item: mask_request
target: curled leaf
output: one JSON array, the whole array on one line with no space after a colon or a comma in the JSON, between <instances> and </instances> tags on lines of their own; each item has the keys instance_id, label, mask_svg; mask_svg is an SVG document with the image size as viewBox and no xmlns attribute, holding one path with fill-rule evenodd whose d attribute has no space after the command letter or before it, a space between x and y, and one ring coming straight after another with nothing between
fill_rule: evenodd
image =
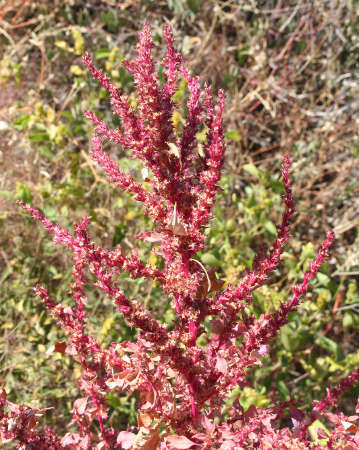
<instances>
[{"instance_id":1,"label":"curled leaf","mask_svg":"<svg viewBox=\"0 0 359 450\"><path fill-rule=\"evenodd\" d=\"M213 292L217 292L221 290L224 284L224 281L222 280L217 279L216 272L213 268L209 270L205 270L206 277L202 280L197 289L197 290L196 294L197 298L205 298L208 294Z\"/></svg>"},{"instance_id":2,"label":"curled leaf","mask_svg":"<svg viewBox=\"0 0 359 450\"><path fill-rule=\"evenodd\" d=\"M177 207L175 203L173 213L171 218L171 222L168 228L173 234L180 236L187 236L187 231L183 224L180 221L180 219L177 212Z\"/></svg>"}]
</instances>

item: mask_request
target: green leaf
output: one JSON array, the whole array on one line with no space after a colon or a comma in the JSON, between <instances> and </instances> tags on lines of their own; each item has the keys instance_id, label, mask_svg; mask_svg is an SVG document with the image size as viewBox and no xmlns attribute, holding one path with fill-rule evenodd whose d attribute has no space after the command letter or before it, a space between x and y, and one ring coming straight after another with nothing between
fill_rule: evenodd
<instances>
[{"instance_id":1,"label":"green leaf","mask_svg":"<svg viewBox=\"0 0 359 450\"><path fill-rule=\"evenodd\" d=\"M294 335L293 337L293 332L290 327L288 323L280 329L280 339L285 349L289 351L292 351L296 349L296 344L295 346L296 340Z\"/></svg>"},{"instance_id":2,"label":"green leaf","mask_svg":"<svg viewBox=\"0 0 359 450\"><path fill-rule=\"evenodd\" d=\"M343 362L339 363L336 362L332 357L328 356L326 356L325 359L325 363L328 364L328 368L329 372L334 372L339 370L342 371L344 366Z\"/></svg>"},{"instance_id":3,"label":"green leaf","mask_svg":"<svg viewBox=\"0 0 359 450\"><path fill-rule=\"evenodd\" d=\"M346 311L344 314L342 322L344 328L353 328L358 326L359 324L359 315L354 313L351 311Z\"/></svg>"},{"instance_id":4,"label":"green leaf","mask_svg":"<svg viewBox=\"0 0 359 450\"><path fill-rule=\"evenodd\" d=\"M327 433L329 438L330 433L329 431L321 421L317 419L308 427L309 432L311 436L311 437L316 444L320 444L320 446L326 447L327 439L319 439L318 436L317 429L321 428L322 429Z\"/></svg>"},{"instance_id":5,"label":"green leaf","mask_svg":"<svg viewBox=\"0 0 359 450\"><path fill-rule=\"evenodd\" d=\"M118 409L122 407L121 403L118 397L114 395L110 394L107 394L105 398L108 405L114 407L112 408Z\"/></svg>"},{"instance_id":6,"label":"green leaf","mask_svg":"<svg viewBox=\"0 0 359 450\"><path fill-rule=\"evenodd\" d=\"M18 183L17 186L16 194L16 198L22 201L27 204L30 204L32 201L33 196L32 195L30 188L26 185L21 184L23 183Z\"/></svg>"},{"instance_id":7,"label":"green leaf","mask_svg":"<svg viewBox=\"0 0 359 450\"><path fill-rule=\"evenodd\" d=\"M29 140L32 142L39 142L50 141L50 137L48 133L46 132L42 132L40 133L36 133L29 136Z\"/></svg>"},{"instance_id":8,"label":"green leaf","mask_svg":"<svg viewBox=\"0 0 359 450\"><path fill-rule=\"evenodd\" d=\"M284 192L284 189L282 181L276 180L271 180L270 183L270 187L274 193L281 194Z\"/></svg>"},{"instance_id":9,"label":"green leaf","mask_svg":"<svg viewBox=\"0 0 359 450\"><path fill-rule=\"evenodd\" d=\"M255 165L251 164L245 164L243 167L244 170L256 178L260 178L261 173L257 168Z\"/></svg>"},{"instance_id":10,"label":"green leaf","mask_svg":"<svg viewBox=\"0 0 359 450\"><path fill-rule=\"evenodd\" d=\"M237 58L240 66L243 66L246 62L248 58L249 54L249 49L251 48L247 45L245 45L237 50Z\"/></svg>"},{"instance_id":11,"label":"green leaf","mask_svg":"<svg viewBox=\"0 0 359 450\"><path fill-rule=\"evenodd\" d=\"M269 405L270 401L265 395L258 393L255 389L245 386L241 392L240 403L246 411L251 405L255 405L257 407L265 407Z\"/></svg>"},{"instance_id":12,"label":"green leaf","mask_svg":"<svg viewBox=\"0 0 359 450\"><path fill-rule=\"evenodd\" d=\"M29 115L24 115L18 118L12 123L15 128L20 131L24 131L28 126L31 119L31 116Z\"/></svg>"},{"instance_id":13,"label":"green leaf","mask_svg":"<svg viewBox=\"0 0 359 450\"><path fill-rule=\"evenodd\" d=\"M277 236L277 230L275 225L272 221L268 220L265 223L265 227L266 231L267 231L273 236Z\"/></svg>"},{"instance_id":14,"label":"green leaf","mask_svg":"<svg viewBox=\"0 0 359 450\"><path fill-rule=\"evenodd\" d=\"M298 47L301 52L304 52L305 51L307 47L307 43L304 41L295 41L295 45Z\"/></svg>"},{"instance_id":15,"label":"green leaf","mask_svg":"<svg viewBox=\"0 0 359 450\"><path fill-rule=\"evenodd\" d=\"M117 225L116 224L113 237L112 246L115 247L124 239L128 230L128 226L126 224L122 223L121 223Z\"/></svg>"},{"instance_id":16,"label":"green leaf","mask_svg":"<svg viewBox=\"0 0 359 450\"><path fill-rule=\"evenodd\" d=\"M318 272L317 277L319 281L323 286L328 287L330 283L331 279L326 275L324 273Z\"/></svg>"},{"instance_id":17,"label":"green leaf","mask_svg":"<svg viewBox=\"0 0 359 450\"><path fill-rule=\"evenodd\" d=\"M324 349L332 353L335 357L337 362L339 362L345 359L345 357L344 353L342 349L336 342L321 334L322 333L317 333L316 336L318 345Z\"/></svg>"},{"instance_id":18,"label":"green leaf","mask_svg":"<svg viewBox=\"0 0 359 450\"><path fill-rule=\"evenodd\" d=\"M309 242L303 246L301 254L301 258L302 260L306 260L310 258L314 258L314 251L313 244L310 242Z\"/></svg>"},{"instance_id":19,"label":"green leaf","mask_svg":"<svg viewBox=\"0 0 359 450\"><path fill-rule=\"evenodd\" d=\"M283 396L284 396L286 400L289 400L290 398L290 394L288 389L286 385L283 380L281 380L277 382L278 389Z\"/></svg>"},{"instance_id":20,"label":"green leaf","mask_svg":"<svg viewBox=\"0 0 359 450\"><path fill-rule=\"evenodd\" d=\"M221 263L213 254L209 253L204 253L201 257L201 259L202 263L208 266L213 267L217 267L221 266Z\"/></svg>"},{"instance_id":21,"label":"green leaf","mask_svg":"<svg viewBox=\"0 0 359 450\"><path fill-rule=\"evenodd\" d=\"M189 8L193 13L197 13L199 11L200 5L200 0L187 0L187 4Z\"/></svg>"},{"instance_id":22,"label":"green leaf","mask_svg":"<svg viewBox=\"0 0 359 450\"><path fill-rule=\"evenodd\" d=\"M233 140L233 141L240 142L242 138L238 131L235 129L231 130L230 130L225 133L224 134L226 138Z\"/></svg>"},{"instance_id":23,"label":"green leaf","mask_svg":"<svg viewBox=\"0 0 359 450\"><path fill-rule=\"evenodd\" d=\"M44 211L44 215L51 221L56 222L58 219L58 210L54 207L49 205L45 205L43 211Z\"/></svg>"},{"instance_id":24,"label":"green leaf","mask_svg":"<svg viewBox=\"0 0 359 450\"><path fill-rule=\"evenodd\" d=\"M95 54L95 58L96 60L103 59L107 59L109 56L111 52L110 51L108 48L101 48L97 50L96 50Z\"/></svg>"},{"instance_id":25,"label":"green leaf","mask_svg":"<svg viewBox=\"0 0 359 450\"><path fill-rule=\"evenodd\" d=\"M59 128L55 125L53 124L50 124L48 128L48 133L50 140L54 140L57 135L58 129Z\"/></svg>"},{"instance_id":26,"label":"green leaf","mask_svg":"<svg viewBox=\"0 0 359 450\"><path fill-rule=\"evenodd\" d=\"M1 274L0 279L0 284L4 282L11 273L13 272L13 268L11 266L7 266L3 271Z\"/></svg>"},{"instance_id":27,"label":"green leaf","mask_svg":"<svg viewBox=\"0 0 359 450\"><path fill-rule=\"evenodd\" d=\"M47 158L51 161L53 161L55 158L55 156L53 152L49 146L37 146L36 149L38 152Z\"/></svg>"},{"instance_id":28,"label":"green leaf","mask_svg":"<svg viewBox=\"0 0 359 450\"><path fill-rule=\"evenodd\" d=\"M281 327L280 334L280 339L285 349L291 352L302 349L308 341L311 341L311 335L307 331L298 328L298 324L293 321Z\"/></svg>"}]
</instances>

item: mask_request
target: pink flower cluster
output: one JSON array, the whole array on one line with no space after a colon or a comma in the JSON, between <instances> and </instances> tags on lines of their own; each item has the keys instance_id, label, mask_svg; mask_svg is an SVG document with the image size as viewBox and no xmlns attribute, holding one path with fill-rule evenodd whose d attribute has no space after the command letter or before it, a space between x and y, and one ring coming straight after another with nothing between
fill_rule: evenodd
<instances>
[{"instance_id":1,"label":"pink flower cluster","mask_svg":"<svg viewBox=\"0 0 359 450\"><path fill-rule=\"evenodd\" d=\"M195 256L205 245L205 229L209 224L224 160L222 117L225 99L221 90L216 105L209 86L201 87L199 78L190 76L181 56L175 49L171 29L165 25L163 35L168 49L162 63L164 80L160 80L151 52L154 46L148 23L139 35L136 60L123 64L133 75L137 94L136 107L94 64L89 54L82 59L95 79L109 92L114 112L121 120L121 128L111 129L91 111L84 113L95 125L92 156L116 187L133 195L154 222L156 229L138 234L138 241L159 242L162 269L140 260L137 250L125 255L120 247L108 250L94 244L88 234L88 216L75 225L73 234L48 220L37 210L20 202L21 207L53 233L56 243L62 243L73 255L73 305L67 306L53 300L44 287L36 286L37 292L68 337L67 343L55 343L55 350L72 355L84 370L78 385L84 395L73 403L73 424L77 430L56 438L54 430L36 431L37 419L29 427L28 414L36 417L37 411L8 403L4 393L0 399L0 437L4 442L17 441L20 448L83 449L117 448L152 449L295 449L314 448L307 428L313 421L337 403L338 397L359 379L359 371L354 372L305 413L290 402L263 409L252 406L245 412L238 401L234 401L228 419L222 419L224 401L233 388L245 385L247 371L260 362L260 358L268 353L269 344L288 320L288 314L296 310L312 279L326 259L334 236L329 233L300 285L294 287L291 298L283 302L275 313L256 317L248 313L253 291L267 281L269 274L279 265L289 234L289 222L295 211L291 190L290 159L285 155L282 167L284 189L284 210L276 239L271 249L261 252L254 261L253 267L236 285L224 287L213 271L207 269ZM138 330L137 342L113 342L109 348L102 348L95 337L89 335L86 326L88 314L86 290L94 277L94 286L103 290L130 325ZM156 281L165 295L170 298L177 317L173 327L161 324L139 301L125 294L116 275L125 272L134 279L141 277ZM137 432L115 430L111 422L105 396L116 391L139 392ZM331 415L333 427L331 436L321 432L329 448L359 448L358 416ZM120 169L103 149L103 138L127 149L132 157L141 159L145 172L146 185ZM173 96L181 79L185 79L188 89L185 121L180 127L174 125L173 117L176 107ZM211 321L211 333L203 325L206 318ZM199 145L198 132L205 133L205 141ZM206 336L206 346L199 345L197 339Z\"/></svg>"}]
</instances>

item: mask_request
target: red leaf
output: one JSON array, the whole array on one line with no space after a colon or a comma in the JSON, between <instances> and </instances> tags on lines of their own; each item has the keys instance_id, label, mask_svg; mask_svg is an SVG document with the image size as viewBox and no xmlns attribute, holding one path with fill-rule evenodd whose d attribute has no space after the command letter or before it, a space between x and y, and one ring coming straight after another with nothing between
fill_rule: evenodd
<instances>
[{"instance_id":1,"label":"red leaf","mask_svg":"<svg viewBox=\"0 0 359 450\"><path fill-rule=\"evenodd\" d=\"M185 227L181 222L179 217L177 213L177 206L175 203L173 213L171 218L171 222L168 227L167 229L175 235L180 236L186 236L188 235L187 231Z\"/></svg>"},{"instance_id":2,"label":"red leaf","mask_svg":"<svg viewBox=\"0 0 359 450\"><path fill-rule=\"evenodd\" d=\"M225 440L227 441L223 442L220 448L220 450L231 450L236 447L234 446L236 445L234 441L232 440Z\"/></svg>"},{"instance_id":3,"label":"red leaf","mask_svg":"<svg viewBox=\"0 0 359 450\"><path fill-rule=\"evenodd\" d=\"M79 444L82 449L86 450L90 448L90 436L88 435L84 437Z\"/></svg>"},{"instance_id":4,"label":"red leaf","mask_svg":"<svg viewBox=\"0 0 359 450\"><path fill-rule=\"evenodd\" d=\"M136 238L142 241L149 242L160 242L165 237L164 234L158 232L152 231L154 232L150 231L148 232L144 232L137 235Z\"/></svg>"},{"instance_id":5,"label":"red leaf","mask_svg":"<svg viewBox=\"0 0 359 450\"><path fill-rule=\"evenodd\" d=\"M199 445L186 438L188 437L175 435L171 435L166 437L166 442L169 446L169 448L174 450L187 449L191 448L194 445Z\"/></svg>"},{"instance_id":6,"label":"red leaf","mask_svg":"<svg viewBox=\"0 0 359 450\"><path fill-rule=\"evenodd\" d=\"M214 422L211 421L207 416L203 415L201 417L201 424L208 434L212 434L215 430L216 427L215 426Z\"/></svg>"},{"instance_id":7,"label":"red leaf","mask_svg":"<svg viewBox=\"0 0 359 450\"><path fill-rule=\"evenodd\" d=\"M140 427L139 431L133 444L133 450L154 450L158 449L158 446L160 442L159 429L159 425L154 429L149 429L142 427Z\"/></svg>"},{"instance_id":8,"label":"red leaf","mask_svg":"<svg viewBox=\"0 0 359 450\"><path fill-rule=\"evenodd\" d=\"M74 403L74 408L79 415L83 415L85 413L88 399L88 397L84 397L84 398L77 399Z\"/></svg>"},{"instance_id":9,"label":"red leaf","mask_svg":"<svg viewBox=\"0 0 359 450\"><path fill-rule=\"evenodd\" d=\"M212 327L212 332L215 334L221 334L224 328L224 322L218 319L216 319L211 322Z\"/></svg>"},{"instance_id":10,"label":"red leaf","mask_svg":"<svg viewBox=\"0 0 359 450\"><path fill-rule=\"evenodd\" d=\"M219 279L217 279L216 273L214 269L210 269L208 272L208 273L210 280L209 292L217 292L221 290L224 284L224 281Z\"/></svg>"},{"instance_id":11,"label":"red leaf","mask_svg":"<svg viewBox=\"0 0 359 450\"><path fill-rule=\"evenodd\" d=\"M153 389L149 390L151 391L141 391L140 394L140 401L142 402L141 407L142 410L151 409L153 408L154 404L156 398L155 393Z\"/></svg>"},{"instance_id":12,"label":"red leaf","mask_svg":"<svg viewBox=\"0 0 359 450\"><path fill-rule=\"evenodd\" d=\"M76 444L77 443L79 439L79 435L78 434L68 433L61 439L61 444L64 446L68 446L72 444Z\"/></svg>"},{"instance_id":13,"label":"red leaf","mask_svg":"<svg viewBox=\"0 0 359 450\"><path fill-rule=\"evenodd\" d=\"M246 421L247 421L252 418L257 414L257 410L255 406L256 405L250 405L246 412L244 413L244 417Z\"/></svg>"},{"instance_id":14,"label":"red leaf","mask_svg":"<svg viewBox=\"0 0 359 450\"><path fill-rule=\"evenodd\" d=\"M325 429L320 428L316 428L315 430L319 439L326 439L328 438L328 434Z\"/></svg>"},{"instance_id":15,"label":"red leaf","mask_svg":"<svg viewBox=\"0 0 359 450\"><path fill-rule=\"evenodd\" d=\"M217 370L225 375L226 374L228 370L228 366L227 362L224 357L218 356L217 359L216 364L216 368Z\"/></svg>"},{"instance_id":16,"label":"red leaf","mask_svg":"<svg viewBox=\"0 0 359 450\"><path fill-rule=\"evenodd\" d=\"M130 449L132 446L136 438L136 434L126 431L122 431L118 434L117 439L117 443L120 444L123 449Z\"/></svg>"}]
</instances>

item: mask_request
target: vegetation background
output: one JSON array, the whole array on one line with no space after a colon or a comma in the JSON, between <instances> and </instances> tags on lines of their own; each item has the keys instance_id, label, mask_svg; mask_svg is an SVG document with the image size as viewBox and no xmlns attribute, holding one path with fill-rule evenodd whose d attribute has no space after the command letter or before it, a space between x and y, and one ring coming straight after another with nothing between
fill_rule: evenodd
<instances>
[{"instance_id":1,"label":"vegetation background","mask_svg":"<svg viewBox=\"0 0 359 450\"><path fill-rule=\"evenodd\" d=\"M78 395L76 382L80 370L67 355L48 352L54 342L66 339L33 292L35 283L47 284L54 297L66 299L71 283L71 262L62 248L54 246L48 233L17 209L16 198L38 207L51 219L71 228L73 222L89 212L92 218L91 233L106 247L120 245L126 251L136 245L135 234L152 226L129 197L113 189L88 157L93 124L84 120L82 109L92 109L115 126L107 93L92 81L80 62L85 48L123 90L132 95L133 79L121 66L121 60L132 57L138 32L148 19L161 56L162 24L169 23L173 28L177 44L191 70L216 89L224 87L227 97L225 116L227 156L221 194L208 236L208 249L199 256L205 267L213 267L226 283L235 282L252 262L256 250L273 241L281 212L280 162L285 152L293 159L294 193L298 208L282 272L274 272L269 284L256 292L253 313L273 311L298 280L328 230L333 228L337 237L331 260L312 283L312 292L273 344L262 365L250 374L251 384L232 393L227 406L237 397L244 407L269 405L272 398L284 401L293 397L306 408L323 390L359 364L359 136L359 2L355 0L151 0L1 0L0 9L0 384L6 387L10 400L36 407L55 407L46 417L46 422L65 432L74 398ZM93 312L89 326L104 345L115 340L135 339L136 331L129 328L103 296L92 296L89 306ZM162 320L171 320L171 308L158 286L123 278L127 290L141 295L145 304ZM108 396L114 422L121 428L136 424L136 396ZM118 147L108 149L121 167L141 177L141 166ZM342 409L350 413L359 393L359 386L342 399ZM185 82L175 94L179 102L185 96ZM141 250L143 259L148 258L150 247L145 243ZM173 122L183 120L179 113Z\"/></svg>"}]
</instances>

